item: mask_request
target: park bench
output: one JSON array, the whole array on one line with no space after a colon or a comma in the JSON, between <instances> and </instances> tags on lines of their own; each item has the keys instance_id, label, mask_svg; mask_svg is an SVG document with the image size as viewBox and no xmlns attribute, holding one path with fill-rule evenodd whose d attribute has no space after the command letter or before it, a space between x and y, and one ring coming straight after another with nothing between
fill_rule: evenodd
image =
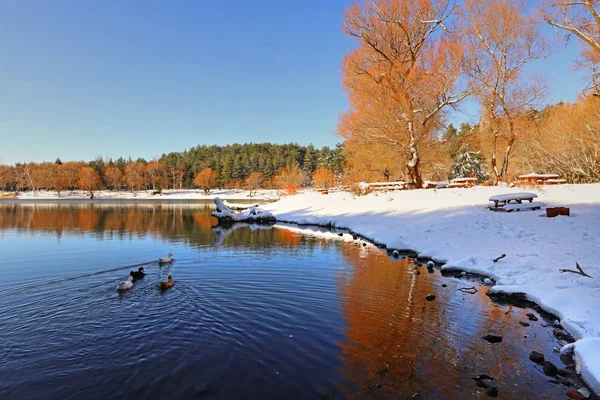
<instances>
[{"instance_id":1,"label":"park bench","mask_svg":"<svg viewBox=\"0 0 600 400\"><path fill-rule=\"evenodd\" d=\"M391 182L374 182L368 183L370 189L374 191L385 191L402 190L406 189L406 182L402 181L395 181Z\"/></svg>"},{"instance_id":2,"label":"park bench","mask_svg":"<svg viewBox=\"0 0 600 400\"><path fill-rule=\"evenodd\" d=\"M459 178L456 178L450 181L449 185L447 186L450 188L466 188L471 187L477 184L478 180L478 178L468 177L463 177Z\"/></svg>"},{"instance_id":3,"label":"park bench","mask_svg":"<svg viewBox=\"0 0 600 400\"><path fill-rule=\"evenodd\" d=\"M541 207L545 206L545 203L541 202L532 202L528 203L513 203L507 204L503 206L504 211L508 212L517 211L533 210L537 210L541 209Z\"/></svg>"},{"instance_id":4,"label":"park bench","mask_svg":"<svg viewBox=\"0 0 600 400\"><path fill-rule=\"evenodd\" d=\"M423 185L423 189L436 189L447 188L450 182L446 181L425 181Z\"/></svg>"},{"instance_id":5,"label":"park bench","mask_svg":"<svg viewBox=\"0 0 600 400\"><path fill-rule=\"evenodd\" d=\"M545 184L553 185L556 184L565 184L567 183L566 179L549 179L545 181Z\"/></svg>"},{"instance_id":6,"label":"park bench","mask_svg":"<svg viewBox=\"0 0 600 400\"><path fill-rule=\"evenodd\" d=\"M493 205L488 206L489 209L493 211L508 211L506 212L529 210L534 210L541 209L545 204L541 202L533 202L533 199L539 197L534 193L510 193L508 194L496 195L489 198L489 201L493 202ZM522 203L526 201L529 203Z\"/></svg>"}]
</instances>

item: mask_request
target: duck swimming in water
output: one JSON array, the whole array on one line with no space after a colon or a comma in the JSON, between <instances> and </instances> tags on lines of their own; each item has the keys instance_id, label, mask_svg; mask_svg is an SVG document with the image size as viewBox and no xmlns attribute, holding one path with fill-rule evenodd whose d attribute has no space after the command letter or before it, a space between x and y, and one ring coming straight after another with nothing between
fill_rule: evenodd
<instances>
[{"instance_id":1,"label":"duck swimming in water","mask_svg":"<svg viewBox=\"0 0 600 400\"><path fill-rule=\"evenodd\" d=\"M139 271L132 271L131 270L130 275L133 279L133 281L138 280L144 278L145 274L144 268L142 267L141 267L137 270Z\"/></svg>"},{"instance_id":2,"label":"duck swimming in water","mask_svg":"<svg viewBox=\"0 0 600 400\"><path fill-rule=\"evenodd\" d=\"M120 282L117 288L118 291L125 291L131 289L133 286L133 277L131 276L129 276L127 280L128 281L124 281Z\"/></svg>"},{"instance_id":3,"label":"duck swimming in water","mask_svg":"<svg viewBox=\"0 0 600 400\"><path fill-rule=\"evenodd\" d=\"M174 282L171 275L169 275L167 280L160 283L159 287L161 290L165 290L171 288L174 284Z\"/></svg>"},{"instance_id":4,"label":"duck swimming in water","mask_svg":"<svg viewBox=\"0 0 600 400\"><path fill-rule=\"evenodd\" d=\"M172 253L170 253L169 252L168 257L162 257L158 259L159 264L161 264L170 263L172 260Z\"/></svg>"}]
</instances>

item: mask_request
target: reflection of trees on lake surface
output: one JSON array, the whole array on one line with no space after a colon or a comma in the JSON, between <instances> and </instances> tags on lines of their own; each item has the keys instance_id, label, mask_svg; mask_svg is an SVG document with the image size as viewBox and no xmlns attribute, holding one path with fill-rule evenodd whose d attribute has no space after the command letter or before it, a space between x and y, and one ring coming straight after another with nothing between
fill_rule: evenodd
<instances>
[{"instance_id":1,"label":"reflection of trees on lake surface","mask_svg":"<svg viewBox=\"0 0 600 400\"><path fill-rule=\"evenodd\" d=\"M430 284L416 285L417 276L413 273L407 273L409 261L396 262L389 260L385 255L372 252L366 253L364 248L356 246L344 246L344 255L347 261L354 266L353 272L339 277L340 297L344 300L343 307L347 323L346 336L348 341L341 344L344 365L343 378L357 386L342 388L350 395L358 393L375 395L381 391L387 391L391 394L411 396L420 384L417 369L418 359L426 349L427 341L413 332L419 329L427 311L427 318L435 318L439 310L425 310L414 306L414 296L425 295L429 292L433 292Z\"/></svg>"},{"instance_id":2,"label":"reflection of trees on lake surface","mask_svg":"<svg viewBox=\"0 0 600 400\"><path fill-rule=\"evenodd\" d=\"M369 251L363 247L347 244L343 250L346 260L354 267L352 271L339 275L338 284L346 326L344 333L347 339L340 345L343 364L341 389L351 397L411 398L418 392L417 398L477 398L477 389L471 377L484 371L498 378L496 384L501 385L505 378L511 385L516 381L520 388L502 389L529 392L520 385L531 384L521 361L518 344L522 342L522 334L514 316L490 302L483 289L474 295L463 294L455 287L469 286L469 281L459 283L440 277L438 273L429 276L424 267L420 267L420 275L411 260L392 261L383 252ZM507 341L492 346L480 338L491 331L502 334ZM429 294L435 294L438 298L431 303L424 299ZM443 282L449 283L448 289L440 287ZM525 314L522 308L510 311Z\"/></svg>"},{"instance_id":3,"label":"reflection of trees on lake surface","mask_svg":"<svg viewBox=\"0 0 600 400\"><path fill-rule=\"evenodd\" d=\"M254 227L246 225L223 228L214 228L218 220L210 215L213 210L212 204L192 203L150 204L83 203L63 204L26 204L0 204L0 230L12 229L22 232L40 232L58 235L91 235L97 239L128 239L132 237L154 237L185 242L194 245L213 245L234 246L238 244L263 247L308 245L308 250L316 241L285 229L274 229L269 226ZM319 241L320 245L330 245L325 241Z\"/></svg>"},{"instance_id":4,"label":"reflection of trees on lake surface","mask_svg":"<svg viewBox=\"0 0 600 400\"><path fill-rule=\"evenodd\" d=\"M63 234L76 234L91 233L99 239L108 238L120 238L125 239L134 235L141 236L149 235L170 238L182 238L213 239L214 235L209 231L212 224L210 212L207 206L197 205L193 208L184 205L166 204L92 204L5 204L0 206L0 229L15 229L19 231L40 231L50 233L54 232L59 236Z\"/></svg>"}]
</instances>

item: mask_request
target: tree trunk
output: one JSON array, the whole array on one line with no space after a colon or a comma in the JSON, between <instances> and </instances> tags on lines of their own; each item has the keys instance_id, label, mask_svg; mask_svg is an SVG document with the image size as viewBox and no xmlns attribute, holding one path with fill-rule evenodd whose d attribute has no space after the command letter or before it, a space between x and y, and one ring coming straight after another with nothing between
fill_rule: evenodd
<instances>
[{"instance_id":1,"label":"tree trunk","mask_svg":"<svg viewBox=\"0 0 600 400\"><path fill-rule=\"evenodd\" d=\"M383 170L384 181L389 182L390 176L390 172L386 169Z\"/></svg>"},{"instance_id":2,"label":"tree trunk","mask_svg":"<svg viewBox=\"0 0 600 400\"><path fill-rule=\"evenodd\" d=\"M497 145L498 135L499 137L498 131L494 132L493 140L492 153L491 161L492 171L494 175L494 185L498 185L500 180L500 175L498 171L497 164Z\"/></svg>"},{"instance_id":3,"label":"tree trunk","mask_svg":"<svg viewBox=\"0 0 600 400\"><path fill-rule=\"evenodd\" d=\"M419 170L419 166L420 162L414 130L414 126L411 120L408 124L408 129L410 134L409 153L410 155L409 160L407 163L407 168L416 189L423 188L423 182L422 177Z\"/></svg>"},{"instance_id":4,"label":"tree trunk","mask_svg":"<svg viewBox=\"0 0 600 400\"><path fill-rule=\"evenodd\" d=\"M507 173L512 146L516 138L512 137L511 137L506 148L501 172L500 177L502 181L506 181L507 177Z\"/></svg>"}]
</instances>

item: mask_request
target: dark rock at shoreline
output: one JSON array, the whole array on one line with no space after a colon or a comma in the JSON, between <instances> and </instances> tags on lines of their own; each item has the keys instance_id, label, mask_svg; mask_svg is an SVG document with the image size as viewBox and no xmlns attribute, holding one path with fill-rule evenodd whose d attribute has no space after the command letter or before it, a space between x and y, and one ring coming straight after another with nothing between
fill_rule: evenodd
<instances>
[{"instance_id":1,"label":"dark rock at shoreline","mask_svg":"<svg viewBox=\"0 0 600 400\"><path fill-rule=\"evenodd\" d=\"M436 296L432 294L430 294L425 297L425 298L427 301L431 301L435 300Z\"/></svg>"},{"instance_id":2,"label":"dark rock at shoreline","mask_svg":"<svg viewBox=\"0 0 600 400\"><path fill-rule=\"evenodd\" d=\"M502 337L498 335L492 334L488 334L482 337L482 338L487 341L491 343L498 343L502 341Z\"/></svg>"},{"instance_id":3,"label":"dark rock at shoreline","mask_svg":"<svg viewBox=\"0 0 600 400\"><path fill-rule=\"evenodd\" d=\"M538 318L532 313L527 313L526 315L530 321L538 321Z\"/></svg>"},{"instance_id":4,"label":"dark rock at shoreline","mask_svg":"<svg viewBox=\"0 0 600 400\"><path fill-rule=\"evenodd\" d=\"M358 236L356 235L352 235L353 239L356 240L358 239Z\"/></svg>"},{"instance_id":5,"label":"dark rock at shoreline","mask_svg":"<svg viewBox=\"0 0 600 400\"><path fill-rule=\"evenodd\" d=\"M485 374L480 374L472 378L472 379L477 380L496 380L493 377L488 375L484 373Z\"/></svg>"},{"instance_id":6,"label":"dark rock at shoreline","mask_svg":"<svg viewBox=\"0 0 600 400\"><path fill-rule=\"evenodd\" d=\"M476 386L486 389L488 388L488 384L486 382L479 380L476 381Z\"/></svg>"},{"instance_id":7,"label":"dark rock at shoreline","mask_svg":"<svg viewBox=\"0 0 600 400\"><path fill-rule=\"evenodd\" d=\"M569 378L562 376L558 375L557 377L556 375L556 380L560 383L568 387L574 386L574 382L572 382Z\"/></svg>"},{"instance_id":8,"label":"dark rock at shoreline","mask_svg":"<svg viewBox=\"0 0 600 400\"><path fill-rule=\"evenodd\" d=\"M338 236L342 237L343 235L343 233L338 233Z\"/></svg>"},{"instance_id":9,"label":"dark rock at shoreline","mask_svg":"<svg viewBox=\"0 0 600 400\"><path fill-rule=\"evenodd\" d=\"M367 243L363 242L363 246L367 246Z\"/></svg>"},{"instance_id":10,"label":"dark rock at shoreline","mask_svg":"<svg viewBox=\"0 0 600 400\"><path fill-rule=\"evenodd\" d=\"M557 374L561 376L567 376L574 375L575 373L575 372L565 368L560 368L557 370Z\"/></svg>"},{"instance_id":11,"label":"dark rock at shoreline","mask_svg":"<svg viewBox=\"0 0 600 400\"><path fill-rule=\"evenodd\" d=\"M540 364L544 362L545 360L543 353L536 351L531 351L529 358L532 361L538 364Z\"/></svg>"},{"instance_id":12,"label":"dark rock at shoreline","mask_svg":"<svg viewBox=\"0 0 600 400\"><path fill-rule=\"evenodd\" d=\"M553 331L555 337L559 340L563 340L568 341L572 340L572 338L570 334L564 330L559 328L555 328Z\"/></svg>"},{"instance_id":13,"label":"dark rock at shoreline","mask_svg":"<svg viewBox=\"0 0 600 400\"><path fill-rule=\"evenodd\" d=\"M551 377L555 377L557 374L557 368L554 364L549 361L544 361L542 364L544 374Z\"/></svg>"},{"instance_id":14,"label":"dark rock at shoreline","mask_svg":"<svg viewBox=\"0 0 600 400\"><path fill-rule=\"evenodd\" d=\"M563 329L563 327L560 322L559 320L555 320L552 325L557 328Z\"/></svg>"},{"instance_id":15,"label":"dark rock at shoreline","mask_svg":"<svg viewBox=\"0 0 600 400\"><path fill-rule=\"evenodd\" d=\"M492 386L493 387L489 387L486 392L488 396L493 397L497 397L498 395L498 390L497 388Z\"/></svg>"},{"instance_id":16,"label":"dark rock at shoreline","mask_svg":"<svg viewBox=\"0 0 600 400\"><path fill-rule=\"evenodd\" d=\"M527 322L523 321L519 321L519 324L525 327L527 327L531 325Z\"/></svg>"}]
</instances>

